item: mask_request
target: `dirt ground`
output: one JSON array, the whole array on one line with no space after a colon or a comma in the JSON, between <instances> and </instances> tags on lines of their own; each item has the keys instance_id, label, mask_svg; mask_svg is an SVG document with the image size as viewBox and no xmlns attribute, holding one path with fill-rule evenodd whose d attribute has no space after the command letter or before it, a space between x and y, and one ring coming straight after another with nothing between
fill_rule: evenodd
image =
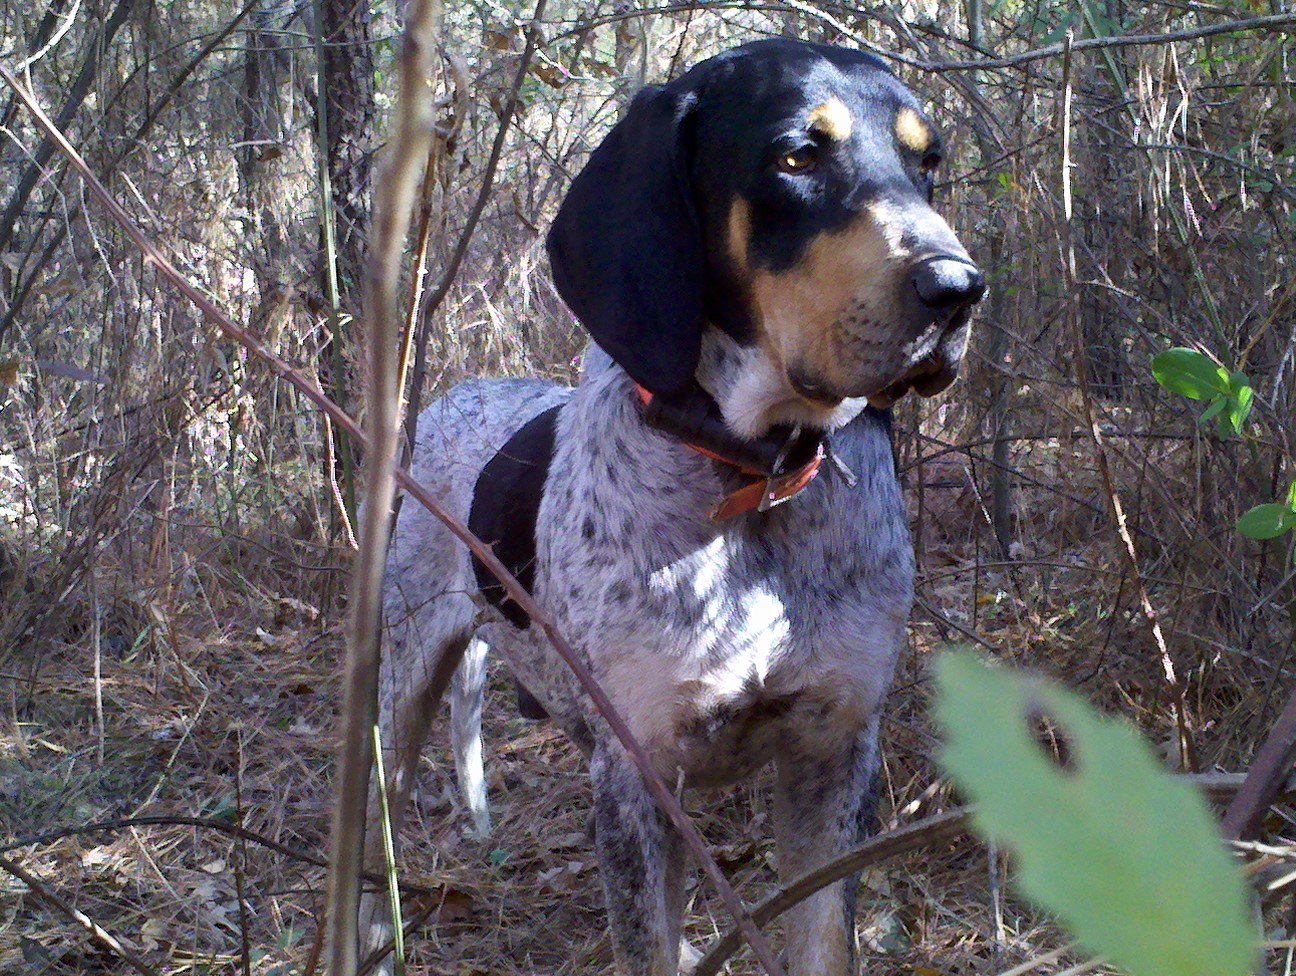
<instances>
[{"instance_id":1,"label":"dirt ground","mask_svg":"<svg viewBox=\"0 0 1296 976\"><path fill-rule=\"evenodd\" d=\"M342 613L301 598L311 588L289 576L278 591L242 567L235 553L146 605L130 597L129 580L116 579L122 598L102 595L98 617L74 600L70 610L100 624L67 627L66 640L3 677L3 723L0 727L0 824L8 855L140 955L159 973L290 975L310 970L324 873L313 861L325 853ZM487 841L471 839L452 784L444 716L423 761L420 797L403 837L402 878L429 890L406 899L406 918L425 916L409 940L413 972L450 976L607 973L612 960L588 828L589 796L578 754L553 728L519 718L506 675L496 674L488 700L487 757L495 830ZM923 538L925 573L907 655L888 709L882 814L885 826L903 825L956 805L932 763L938 739L927 717L927 663L938 648L972 631L1006 659L1055 674L1099 704L1137 719L1158 743L1171 739L1156 658L1135 608L1109 614L1092 575L1039 565L1009 571L985 569L936 518ZM859 921L864 971L879 976L1082 972L1084 955L1056 953L1027 968L1012 968L1051 953L1066 941L1046 917L1013 895L1001 863L970 837L878 865L861 879ZM0 974L125 973L131 971L15 879L0 872ZM1203 768L1237 769L1239 744L1272 690L1270 661L1222 655L1203 659L1190 675ZM685 800L722 866L749 904L774 889L765 782ZM700 877L690 887L688 935L700 947L728 928L726 913ZM1039 560L1055 566L1094 555L1082 540L1074 551ZM759 971L744 951L728 971L737 975ZM229 832L239 824L278 847Z\"/></svg>"}]
</instances>

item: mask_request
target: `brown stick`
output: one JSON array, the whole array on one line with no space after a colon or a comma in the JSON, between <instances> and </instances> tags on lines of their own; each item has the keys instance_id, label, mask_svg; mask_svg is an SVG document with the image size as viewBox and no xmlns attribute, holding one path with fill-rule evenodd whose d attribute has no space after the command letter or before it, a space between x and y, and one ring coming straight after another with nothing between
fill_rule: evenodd
<instances>
[{"instance_id":1,"label":"brown stick","mask_svg":"<svg viewBox=\"0 0 1296 976\"><path fill-rule=\"evenodd\" d=\"M159 974L134 952L82 912L57 895L37 877L7 857L0 855L0 868L22 881L38 899L75 921L91 938L145 976L159 976Z\"/></svg>"},{"instance_id":2,"label":"brown stick","mask_svg":"<svg viewBox=\"0 0 1296 976\"><path fill-rule=\"evenodd\" d=\"M1253 836L1264 813L1269 809L1286 779L1296 756L1296 693L1293 693L1262 746L1253 759L1242 787L1227 809L1222 825L1224 836L1230 840L1248 839Z\"/></svg>"},{"instance_id":3,"label":"brown stick","mask_svg":"<svg viewBox=\"0 0 1296 976\"><path fill-rule=\"evenodd\" d=\"M413 0L406 11L406 24L399 61L400 91L388 151L376 188L373 222L365 270L367 398L366 489L358 552L354 564L333 814L325 923L328 970L334 976L354 976L358 963L357 917L371 767L380 652L382 583L386 566L395 483L393 474L400 415L400 341L398 288L403 254L421 169L428 160L435 121L429 86L436 73L442 10L441 0Z\"/></svg>"},{"instance_id":4,"label":"brown stick","mask_svg":"<svg viewBox=\"0 0 1296 976\"><path fill-rule=\"evenodd\" d=\"M647 755L583 661L557 629L553 621L495 555L493 549L473 534L404 469L394 470L395 482L443 523L461 540L544 634L573 673L638 768L650 792L707 874L769 976L782 976L772 949L717 865L677 799L655 771ZM87 188L163 277L195 305L205 318L279 377L295 386L307 399L321 409L364 450L368 443L359 425L315 385L306 374L269 351L247 331L237 325L171 264L159 248L146 236L100 182L77 151L55 127L29 92L2 66L0 76L13 89L84 180ZM429 699L426 706L433 709L438 701Z\"/></svg>"},{"instance_id":5,"label":"brown stick","mask_svg":"<svg viewBox=\"0 0 1296 976\"><path fill-rule=\"evenodd\" d=\"M766 924L828 885L857 872L870 864L955 838L966 831L969 818L969 808L961 807L870 839L824 866L805 875L755 906L751 914L757 924ZM732 930L713 943L696 967L692 976L715 976L741 944L737 930Z\"/></svg>"}]
</instances>

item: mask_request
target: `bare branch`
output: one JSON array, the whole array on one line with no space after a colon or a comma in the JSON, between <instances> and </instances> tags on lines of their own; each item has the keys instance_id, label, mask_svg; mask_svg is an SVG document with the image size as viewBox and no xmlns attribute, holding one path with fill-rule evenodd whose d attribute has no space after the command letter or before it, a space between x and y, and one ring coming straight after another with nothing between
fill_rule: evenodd
<instances>
[{"instance_id":1,"label":"bare branch","mask_svg":"<svg viewBox=\"0 0 1296 976\"><path fill-rule=\"evenodd\" d=\"M726 9L806 12L829 23L857 43L881 57L929 73L944 73L1008 68L1062 56L1066 45L1060 42L1010 56L949 61L930 61L895 52L866 41L835 17L796 0L784 3L757 4L736 2L689 2L620 11L575 22L570 29L551 40L573 36L597 27L628 19L689 11ZM1296 13L1281 13L1228 21L1171 32L1107 36L1074 41L1070 51L1077 52L1133 46L1157 46L1234 33L1278 30L1296 25Z\"/></svg>"},{"instance_id":2,"label":"bare branch","mask_svg":"<svg viewBox=\"0 0 1296 976\"><path fill-rule=\"evenodd\" d=\"M972 808L964 806L930 817L913 824L873 837L777 891L752 909L751 914L757 924L765 925L824 888L873 864L914 851L950 841L968 832ZM716 976L740 945L740 933L735 928L717 940L698 963L692 976ZM1242 785L1244 777L1238 773L1192 774L1183 778L1197 786L1214 801L1231 797Z\"/></svg>"},{"instance_id":3,"label":"bare branch","mask_svg":"<svg viewBox=\"0 0 1296 976\"><path fill-rule=\"evenodd\" d=\"M1296 755L1296 693L1293 693L1263 744L1253 759L1244 783L1227 810L1221 827L1226 839L1252 839L1258 830L1261 818L1273 803L1288 775Z\"/></svg>"},{"instance_id":4,"label":"bare branch","mask_svg":"<svg viewBox=\"0 0 1296 976\"><path fill-rule=\"evenodd\" d=\"M7 857L0 855L0 867L26 884L37 898L74 921L96 942L127 963L144 976L159 976L158 972L110 933L54 892L37 877Z\"/></svg>"},{"instance_id":5,"label":"bare branch","mask_svg":"<svg viewBox=\"0 0 1296 976\"><path fill-rule=\"evenodd\" d=\"M62 22L45 44L32 54L16 63L13 69L18 72L25 72L53 49L69 31L80 10L81 0L74 0L72 9L66 13Z\"/></svg>"},{"instance_id":6,"label":"bare branch","mask_svg":"<svg viewBox=\"0 0 1296 976\"><path fill-rule=\"evenodd\" d=\"M413 407L405 425L406 461L417 435L418 406L424 379L430 321L450 291L490 196L508 133L519 106L521 88L530 68L539 39L539 31L547 0L537 0L526 37L526 41L483 175L477 197L451 254L436 285L427 296L420 311L417 332L416 360L407 401Z\"/></svg>"},{"instance_id":7,"label":"bare branch","mask_svg":"<svg viewBox=\"0 0 1296 976\"><path fill-rule=\"evenodd\" d=\"M372 738L380 653L381 595L391 524L390 514L395 486L393 474L400 410L400 339L398 285L415 193L433 139L434 103L428 92L435 76L442 11L440 0L413 0L406 12L407 21L399 63L400 93L387 157L375 193L375 209L365 275L368 452L365 503L351 589L350 614L325 925L329 971L336 976L350 976L357 970L357 915L372 754Z\"/></svg>"}]
</instances>

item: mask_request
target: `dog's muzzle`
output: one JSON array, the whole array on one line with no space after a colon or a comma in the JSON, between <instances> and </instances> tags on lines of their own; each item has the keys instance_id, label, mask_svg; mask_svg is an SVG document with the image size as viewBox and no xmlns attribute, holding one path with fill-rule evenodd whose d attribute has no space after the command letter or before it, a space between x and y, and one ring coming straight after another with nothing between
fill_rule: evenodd
<instances>
[{"instance_id":1,"label":"dog's muzzle","mask_svg":"<svg viewBox=\"0 0 1296 976\"><path fill-rule=\"evenodd\" d=\"M978 267L965 257L954 255L937 255L918 262L912 270L910 280L923 312L936 333L934 347L915 362L897 379L868 399L873 406L883 408L891 406L911 390L926 398L945 390L955 379L966 349L970 331L971 309L986 293L985 277Z\"/></svg>"}]
</instances>

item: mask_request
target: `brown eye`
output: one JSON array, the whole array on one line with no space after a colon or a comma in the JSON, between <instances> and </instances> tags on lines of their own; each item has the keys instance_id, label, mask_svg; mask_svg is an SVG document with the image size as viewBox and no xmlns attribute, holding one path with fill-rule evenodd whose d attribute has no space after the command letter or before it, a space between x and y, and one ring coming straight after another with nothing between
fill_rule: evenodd
<instances>
[{"instance_id":1,"label":"brown eye","mask_svg":"<svg viewBox=\"0 0 1296 976\"><path fill-rule=\"evenodd\" d=\"M817 161L815 150L813 146L805 146L779 155L776 165L780 171L792 175L801 175L813 170Z\"/></svg>"},{"instance_id":2,"label":"brown eye","mask_svg":"<svg viewBox=\"0 0 1296 976\"><path fill-rule=\"evenodd\" d=\"M942 160L940 153L928 153L923 158L920 164L920 170L924 175L931 176L940 164Z\"/></svg>"}]
</instances>

